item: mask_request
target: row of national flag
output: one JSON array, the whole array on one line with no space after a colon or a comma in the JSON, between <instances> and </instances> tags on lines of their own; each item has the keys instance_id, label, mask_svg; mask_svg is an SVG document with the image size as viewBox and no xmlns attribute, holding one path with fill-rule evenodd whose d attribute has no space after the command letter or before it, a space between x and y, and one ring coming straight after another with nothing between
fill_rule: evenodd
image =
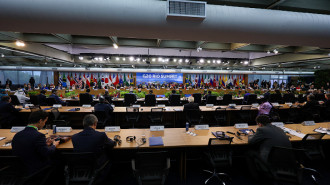
<instances>
[{"instance_id":1,"label":"row of national flag","mask_svg":"<svg viewBox=\"0 0 330 185\"><path fill-rule=\"evenodd\" d=\"M82 73L64 72L60 72L59 75L59 83L61 83L63 87L70 86L79 86L79 88L82 88L83 84L90 86L92 85L95 86L95 85L100 86L103 88L107 85L111 86L111 85L115 86L119 85L123 86L127 86L134 85L133 73Z\"/></svg>"},{"instance_id":2,"label":"row of national flag","mask_svg":"<svg viewBox=\"0 0 330 185\"><path fill-rule=\"evenodd\" d=\"M233 86L239 86L243 84L244 84L244 75L227 75L209 74L186 74L185 82L187 86L195 86L195 85L199 86L206 85L215 87L222 86L224 86L223 87L228 85Z\"/></svg>"}]
</instances>

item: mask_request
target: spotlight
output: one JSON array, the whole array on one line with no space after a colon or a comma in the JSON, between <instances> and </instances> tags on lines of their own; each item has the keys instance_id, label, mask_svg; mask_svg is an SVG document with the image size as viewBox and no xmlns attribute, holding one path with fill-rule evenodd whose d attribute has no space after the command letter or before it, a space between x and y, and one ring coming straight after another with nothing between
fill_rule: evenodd
<instances>
[{"instance_id":1,"label":"spotlight","mask_svg":"<svg viewBox=\"0 0 330 185\"><path fill-rule=\"evenodd\" d=\"M221 62L221 60L217 60L217 63L220 64Z\"/></svg>"},{"instance_id":2,"label":"spotlight","mask_svg":"<svg viewBox=\"0 0 330 185\"><path fill-rule=\"evenodd\" d=\"M213 64L217 63L216 62L216 60L213 60Z\"/></svg>"},{"instance_id":3,"label":"spotlight","mask_svg":"<svg viewBox=\"0 0 330 185\"><path fill-rule=\"evenodd\" d=\"M115 43L114 42L113 46L116 50L117 49L119 48L117 44Z\"/></svg>"},{"instance_id":4,"label":"spotlight","mask_svg":"<svg viewBox=\"0 0 330 185\"><path fill-rule=\"evenodd\" d=\"M185 59L185 62L188 63L189 61L189 59Z\"/></svg>"},{"instance_id":5,"label":"spotlight","mask_svg":"<svg viewBox=\"0 0 330 185\"><path fill-rule=\"evenodd\" d=\"M159 62L163 61L163 58L159 57L158 60Z\"/></svg>"},{"instance_id":6,"label":"spotlight","mask_svg":"<svg viewBox=\"0 0 330 185\"><path fill-rule=\"evenodd\" d=\"M134 60L134 57L130 56L132 57L129 57L129 60L132 61Z\"/></svg>"},{"instance_id":7,"label":"spotlight","mask_svg":"<svg viewBox=\"0 0 330 185\"><path fill-rule=\"evenodd\" d=\"M20 47L24 47L25 45L26 44L22 41L17 40L16 43L17 46Z\"/></svg>"},{"instance_id":8,"label":"spotlight","mask_svg":"<svg viewBox=\"0 0 330 185\"><path fill-rule=\"evenodd\" d=\"M211 61L209 60L206 62L211 63Z\"/></svg>"},{"instance_id":9,"label":"spotlight","mask_svg":"<svg viewBox=\"0 0 330 185\"><path fill-rule=\"evenodd\" d=\"M95 64L95 67L97 67L97 64Z\"/></svg>"},{"instance_id":10,"label":"spotlight","mask_svg":"<svg viewBox=\"0 0 330 185\"><path fill-rule=\"evenodd\" d=\"M177 59L173 59L174 62L177 62Z\"/></svg>"},{"instance_id":11,"label":"spotlight","mask_svg":"<svg viewBox=\"0 0 330 185\"><path fill-rule=\"evenodd\" d=\"M228 70L229 70L229 67L225 68Z\"/></svg>"},{"instance_id":12,"label":"spotlight","mask_svg":"<svg viewBox=\"0 0 330 185\"><path fill-rule=\"evenodd\" d=\"M204 63L204 59L200 59L200 62L203 63Z\"/></svg>"},{"instance_id":13,"label":"spotlight","mask_svg":"<svg viewBox=\"0 0 330 185\"><path fill-rule=\"evenodd\" d=\"M83 60L83 56L79 56L79 60Z\"/></svg>"},{"instance_id":14,"label":"spotlight","mask_svg":"<svg viewBox=\"0 0 330 185\"><path fill-rule=\"evenodd\" d=\"M121 59L118 57L116 57L116 61L119 61Z\"/></svg>"},{"instance_id":15,"label":"spotlight","mask_svg":"<svg viewBox=\"0 0 330 185\"><path fill-rule=\"evenodd\" d=\"M103 59L103 57L99 57L99 61L102 61Z\"/></svg>"},{"instance_id":16,"label":"spotlight","mask_svg":"<svg viewBox=\"0 0 330 185\"><path fill-rule=\"evenodd\" d=\"M138 61L136 62L140 62L140 58L135 59Z\"/></svg>"},{"instance_id":17,"label":"spotlight","mask_svg":"<svg viewBox=\"0 0 330 185\"><path fill-rule=\"evenodd\" d=\"M179 59L179 63L183 62L182 61L182 59Z\"/></svg>"},{"instance_id":18,"label":"spotlight","mask_svg":"<svg viewBox=\"0 0 330 185\"><path fill-rule=\"evenodd\" d=\"M244 61L240 61L241 65L243 62Z\"/></svg>"},{"instance_id":19,"label":"spotlight","mask_svg":"<svg viewBox=\"0 0 330 185\"><path fill-rule=\"evenodd\" d=\"M122 60L125 61L126 61L126 58L124 56Z\"/></svg>"},{"instance_id":20,"label":"spotlight","mask_svg":"<svg viewBox=\"0 0 330 185\"><path fill-rule=\"evenodd\" d=\"M3 54L1 54L2 59L4 57L6 56Z\"/></svg>"},{"instance_id":21,"label":"spotlight","mask_svg":"<svg viewBox=\"0 0 330 185\"><path fill-rule=\"evenodd\" d=\"M278 51L275 49L273 50L274 54L278 54Z\"/></svg>"},{"instance_id":22,"label":"spotlight","mask_svg":"<svg viewBox=\"0 0 330 185\"><path fill-rule=\"evenodd\" d=\"M45 62L45 65L47 65L47 62Z\"/></svg>"},{"instance_id":23,"label":"spotlight","mask_svg":"<svg viewBox=\"0 0 330 185\"><path fill-rule=\"evenodd\" d=\"M62 64L60 64L60 67L62 67Z\"/></svg>"},{"instance_id":24,"label":"spotlight","mask_svg":"<svg viewBox=\"0 0 330 185\"><path fill-rule=\"evenodd\" d=\"M155 62L157 60L154 58L152 58L152 62Z\"/></svg>"},{"instance_id":25,"label":"spotlight","mask_svg":"<svg viewBox=\"0 0 330 185\"><path fill-rule=\"evenodd\" d=\"M199 47L197 48L197 52L199 52L203 50L201 49L203 48Z\"/></svg>"},{"instance_id":26,"label":"spotlight","mask_svg":"<svg viewBox=\"0 0 330 185\"><path fill-rule=\"evenodd\" d=\"M167 58L166 57L165 62L169 62L169 58Z\"/></svg>"},{"instance_id":27,"label":"spotlight","mask_svg":"<svg viewBox=\"0 0 330 185\"><path fill-rule=\"evenodd\" d=\"M267 54L270 54L270 51L268 49Z\"/></svg>"},{"instance_id":28,"label":"spotlight","mask_svg":"<svg viewBox=\"0 0 330 185\"><path fill-rule=\"evenodd\" d=\"M249 64L249 61L244 61L245 66L246 65Z\"/></svg>"}]
</instances>

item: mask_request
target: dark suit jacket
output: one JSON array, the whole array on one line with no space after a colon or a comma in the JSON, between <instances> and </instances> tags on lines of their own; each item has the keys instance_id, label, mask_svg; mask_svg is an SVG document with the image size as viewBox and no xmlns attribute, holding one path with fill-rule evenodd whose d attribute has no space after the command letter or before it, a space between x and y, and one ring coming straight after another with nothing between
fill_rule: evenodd
<instances>
[{"instance_id":1,"label":"dark suit jacket","mask_svg":"<svg viewBox=\"0 0 330 185\"><path fill-rule=\"evenodd\" d=\"M268 156L270 151L273 146L286 147L291 147L291 144L288 138L282 129L272 125L266 125L268 126L259 127L256 131L255 135L249 136L248 141L248 143L255 146L259 148L261 158L267 161Z\"/></svg>"},{"instance_id":2,"label":"dark suit jacket","mask_svg":"<svg viewBox=\"0 0 330 185\"><path fill-rule=\"evenodd\" d=\"M58 95L52 94L48 97L50 98L54 98L57 104L61 104L64 105L67 103L63 101L57 96Z\"/></svg>"},{"instance_id":3,"label":"dark suit jacket","mask_svg":"<svg viewBox=\"0 0 330 185\"><path fill-rule=\"evenodd\" d=\"M11 103L5 102L0 101L0 123L4 124L3 125L3 127L7 126L11 126L9 125L13 120L17 119L17 117L19 110L14 108L14 107Z\"/></svg>"},{"instance_id":4,"label":"dark suit jacket","mask_svg":"<svg viewBox=\"0 0 330 185\"><path fill-rule=\"evenodd\" d=\"M324 105L328 110L330 107L330 100L326 100L324 103Z\"/></svg>"},{"instance_id":5,"label":"dark suit jacket","mask_svg":"<svg viewBox=\"0 0 330 185\"><path fill-rule=\"evenodd\" d=\"M197 103L186 103L188 104L184 104L184 108L183 111L191 110L194 109L194 110L199 109L199 104Z\"/></svg>"},{"instance_id":6,"label":"dark suit jacket","mask_svg":"<svg viewBox=\"0 0 330 185\"><path fill-rule=\"evenodd\" d=\"M178 94L171 94L169 97L169 101L170 105L175 105L173 104L177 105L180 105L180 95Z\"/></svg>"},{"instance_id":7,"label":"dark suit jacket","mask_svg":"<svg viewBox=\"0 0 330 185\"><path fill-rule=\"evenodd\" d=\"M23 162L27 168L28 172L28 174L31 174L39 170L43 167L49 164L51 164L51 158L50 160L51 155L55 152L56 148L54 145L50 146L47 146L46 141L45 135L39 132L34 128L30 127L26 127L23 131L17 133L14 137L12 141L12 146L13 154L21 158Z\"/></svg>"},{"instance_id":8,"label":"dark suit jacket","mask_svg":"<svg viewBox=\"0 0 330 185\"><path fill-rule=\"evenodd\" d=\"M109 104L102 103L98 103L94 106L94 110L97 111L105 111L108 116L113 112L113 107Z\"/></svg>"},{"instance_id":9,"label":"dark suit jacket","mask_svg":"<svg viewBox=\"0 0 330 185\"><path fill-rule=\"evenodd\" d=\"M319 105L318 101L314 100L315 101L307 101L307 103L301 108L305 111L308 110L313 109L318 105Z\"/></svg>"},{"instance_id":10,"label":"dark suit jacket","mask_svg":"<svg viewBox=\"0 0 330 185\"><path fill-rule=\"evenodd\" d=\"M75 153L76 152L90 152L95 153L99 158L98 163L99 167L106 159L105 155L104 157L104 152L107 151L115 146L115 142L108 138L106 134L103 132L99 132L90 127L86 128L82 131L72 136L72 141Z\"/></svg>"}]
</instances>

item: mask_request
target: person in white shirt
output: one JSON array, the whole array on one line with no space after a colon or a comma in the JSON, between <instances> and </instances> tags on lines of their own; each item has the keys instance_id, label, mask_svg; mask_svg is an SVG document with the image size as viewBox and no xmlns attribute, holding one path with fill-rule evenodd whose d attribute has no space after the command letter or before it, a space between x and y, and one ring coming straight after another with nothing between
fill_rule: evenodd
<instances>
[{"instance_id":1,"label":"person in white shirt","mask_svg":"<svg viewBox=\"0 0 330 185\"><path fill-rule=\"evenodd\" d=\"M17 93L16 91L14 95L16 95L20 103L23 104L27 102L25 101L30 99L29 98L25 96L25 94L23 90L21 89L17 91Z\"/></svg>"}]
</instances>

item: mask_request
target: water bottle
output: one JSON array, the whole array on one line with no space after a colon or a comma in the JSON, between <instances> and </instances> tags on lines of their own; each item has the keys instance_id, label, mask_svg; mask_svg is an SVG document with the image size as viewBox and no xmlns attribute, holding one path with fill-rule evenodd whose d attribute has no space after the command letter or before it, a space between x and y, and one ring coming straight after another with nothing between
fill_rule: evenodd
<instances>
[{"instance_id":1,"label":"water bottle","mask_svg":"<svg viewBox=\"0 0 330 185\"><path fill-rule=\"evenodd\" d=\"M56 125L53 125L53 134L56 134Z\"/></svg>"},{"instance_id":2,"label":"water bottle","mask_svg":"<svg viewBox=\"0 0 330 185\"><path fill-rule=\"evenodd\" d=\"M189 130L189 122L186 122L186 132L190 131Z\"/></svg>"}]
</instances>

